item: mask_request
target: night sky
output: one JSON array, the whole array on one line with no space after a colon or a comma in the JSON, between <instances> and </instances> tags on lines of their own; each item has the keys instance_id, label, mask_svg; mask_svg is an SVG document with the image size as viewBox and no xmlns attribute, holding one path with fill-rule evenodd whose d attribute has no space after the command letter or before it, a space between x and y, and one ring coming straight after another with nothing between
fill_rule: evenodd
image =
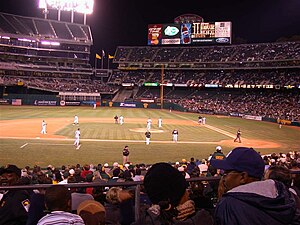
<instances>
[{"instance_id":1,"label":"night sky","mask_svg":"<svg viewBox=\"0 0 300 225\"><path fill-rule=\"evenodd\" d=\"M290 37L294 35L300 35L300 0L228 0L224 1L204 0L187 0L183 1L175 0L154 0L150 1L140 0L95 0L94 13L87 18L87 24L91 26L94 42L92 49L92 53L99 52L104 49L106 53L113 54L117 46L147 46L147 25L158 23L172 23L177 16L189 13L196 14L203 17L205 22L224 21L232 21L234 38L238 37L246 40L250 43L269 42L275 41L281 37ZM38 0L1 0L0 7L0 11L3 12L27 16L38 17L43 17L40 9L37 8Z\"/></svg>"}]
</instances>

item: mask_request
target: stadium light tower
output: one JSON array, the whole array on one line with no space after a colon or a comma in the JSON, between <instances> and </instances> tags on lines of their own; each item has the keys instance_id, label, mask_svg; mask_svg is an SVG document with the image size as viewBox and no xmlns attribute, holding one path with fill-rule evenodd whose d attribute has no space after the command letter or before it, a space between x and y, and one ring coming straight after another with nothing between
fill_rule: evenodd
<instances>
[{"instance_id":1,"label":"stadium light tower","mask_svg":"<svg viewBox=\"0 0 300 225\"><path fill-rule=\"evenodd\" d=\"M44 9L43 13L45 14L45 19L47 19L47 14L50 12L47 10L51 9L58 10L58 20L60 20L61 12L62 11L67 11L71 12L71 21L73 24L74 20L74 14L75 12L79 13L84 14L84 24L86 24L86 18L87 14L93 14L94 0L39 0L39 8Z\"/></svg>"}]
</instances>

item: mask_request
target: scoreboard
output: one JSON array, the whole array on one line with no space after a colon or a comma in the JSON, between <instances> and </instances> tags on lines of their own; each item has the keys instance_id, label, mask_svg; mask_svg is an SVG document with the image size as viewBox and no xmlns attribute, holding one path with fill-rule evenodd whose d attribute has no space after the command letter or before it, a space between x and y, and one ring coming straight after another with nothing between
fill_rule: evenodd
<instances>
[{"instance_id":1,"label":"scoreboard","mask_svg":"<svg viewBox=\"0 0 300 225\"><path fill-rule=\"evenodd\" d=\"M179 24L175 23L171 24L152 24L148 25L148 45L182 45L205 44L231 44L232 38L232 26L231 22L195 22L191 23L183 23Z\"/></svg>"}]
</instances>

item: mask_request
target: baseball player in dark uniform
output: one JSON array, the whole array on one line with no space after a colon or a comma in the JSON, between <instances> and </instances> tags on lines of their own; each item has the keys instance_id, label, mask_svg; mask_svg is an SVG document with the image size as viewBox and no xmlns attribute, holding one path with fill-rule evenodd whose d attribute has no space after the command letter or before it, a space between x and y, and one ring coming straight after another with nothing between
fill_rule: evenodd
<instances>
[{"instance_id":1,"label":"baseball player in dark uniform","mask_svg":"<svg viewBox=\"0 0 300 225\"><path fill-rule=\"evenodd\" d=\"M118 118L117 114L114 118L115 122L115 124L118 124Z\"/></svg>"},{"instance_id":2,"label":"baseball player in dark uniform","mask_svg":"<svg viewBox=\"0 0 300 225\"><path fill-rule=\"evenodd\" d=\"M236 139L235 137L234 142L238 142L241 143L241 132L239 128L236 135Z\"/></svg>"},{"instance_id":3,"label":"baseball player in dark uniform","mask_svg":"<svg viewBox=\"0 0 300 225\"><path fill-rule=\"evenodd\" d=\"M129 154L130 154L128 147L129 146L125 146L122 153L123 155L123 165L124 165L128 162L129 158Z\"/></svg>"}]
</instances>

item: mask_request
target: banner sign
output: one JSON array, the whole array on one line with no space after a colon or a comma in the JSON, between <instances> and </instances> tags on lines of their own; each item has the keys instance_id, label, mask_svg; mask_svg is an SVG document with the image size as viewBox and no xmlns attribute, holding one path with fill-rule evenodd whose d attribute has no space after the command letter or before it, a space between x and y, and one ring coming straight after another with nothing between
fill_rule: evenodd
<instances>
[{"instance_id":1,"label":"banner sign","mask_svg":"<svg viewBox=\"0 0 300 225\"><path fill-rule=\"evenodd\" d=\"M120 107L127 107L136 108L136 103L120 103Z\"/></svg>"},{"instance_id":2,"label":"banner sign","mask_svg":"<svg viewBox=\"0 0 300 225\"><path fill-rule=\"evenodd\" d=\"M69 101L61 100L60 102L60 106L80 106L81 104L81 102L79 101Z\"/></svg>"},{"instance_id":3,"label":"banner sign","mask_svg":"<svg viewBox=\"0 0 300 225\"><path fill-rule=\"evenodd\" d=\"M35 100L34 103L35 106L55 106L57 105L57 101L43 100Z\"/></svg>"},{"instance_id":4,"label":"banner sign","mask_svg":"<svg viewBox=\"0 0 300 225\"><path fill-rule=\"evenodd\" d=\"M0 105L9 105L9 100L7 99L0 99Z\"/></svg>"},{"instance_id":5,"label":"banner sign","mask_svg":"<svg viewBox=\"0 0 300 225\"><path fill-rule=\"evenodd\" d=\"M243 118L246 119L253 120L262 121L262 117L260 116L245 115L244 115Z\"/></svg>"}]
</instances>

